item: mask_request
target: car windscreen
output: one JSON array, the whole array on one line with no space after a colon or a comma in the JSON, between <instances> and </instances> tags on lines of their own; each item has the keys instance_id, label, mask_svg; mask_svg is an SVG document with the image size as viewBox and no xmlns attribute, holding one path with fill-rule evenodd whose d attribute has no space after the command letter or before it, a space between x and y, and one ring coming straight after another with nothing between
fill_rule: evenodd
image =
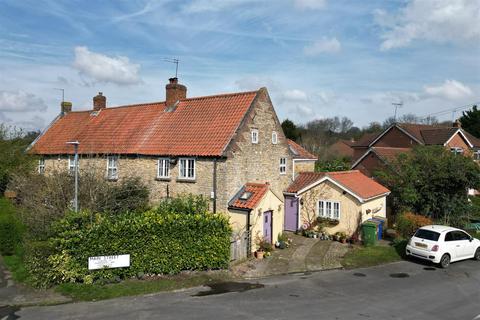
<instances>
[{"instance_id":1,"label":"car windscreen","mask_svg":"<svg viewBox=\"0 0 480 320\"><path fill-rule=\"evenodd\" d=\"M418 238L420 238L432 241L438 241L440 234L440 233L434 231L422 229L418 229L414 236Z\"/></svg>"}]
</instances>

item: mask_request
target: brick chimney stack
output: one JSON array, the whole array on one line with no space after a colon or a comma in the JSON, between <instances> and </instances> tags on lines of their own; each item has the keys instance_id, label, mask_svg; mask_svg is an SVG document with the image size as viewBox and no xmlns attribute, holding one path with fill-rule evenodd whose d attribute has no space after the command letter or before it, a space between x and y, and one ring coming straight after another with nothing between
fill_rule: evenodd
<instances>
[{"instance_id":1,"label":"brick chimney stack","mask_svg":"<svg viewBox=\"0 0 480 320\"><path fill-rule=\"evenodd\" d=\"M93 98L93 110L95 111L99 111L102 109L106 108L106 97L102 95L104 94L101 92L100 92L94 97Z\"/></svg>"},{"instance_id":2,"label":"brick chimney stack","mask_svg":"<svg viewBox=\"0 0 480 320\"><path fill-rule=\"evenodd\" d=\"M181 100L186 98L187 90L186 86L183 85L178 83L178 78L174 77L169 79L169 84L166 85L166 107L170 107L174 106L177 101Z\"/></svg>"},{"instance_id":3,"label":"brick chimney stack","mask_svg":"<svg viewBox=\"0 0 480 320\"><path fill-rule=\"evenodd\" d=\"M456 119L454 123L453 121L453 127L457 128L461 128L461 124L460 119Z\"/></svg>"},{"instance_id":4,"label":"brick chimney stack","mask_svg":"<svg viewBox=\"0 0 480 320\"><path fill-rule=\"evenodd\" d=\"M72 110L72 104L71 102L63 101L61 104L61 114L64 115L67 113L71 112Z\"/></svg>"}]
</instances>

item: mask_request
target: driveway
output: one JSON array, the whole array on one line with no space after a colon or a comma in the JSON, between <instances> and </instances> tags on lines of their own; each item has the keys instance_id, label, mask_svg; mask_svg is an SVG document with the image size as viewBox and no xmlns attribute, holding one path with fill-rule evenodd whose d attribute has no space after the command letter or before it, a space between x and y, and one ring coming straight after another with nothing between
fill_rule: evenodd
<instances>
[{"instance_id":1,"label":"driveway","mask_svg":"<svg viewBox=\"0 0 480 320\"><path fill-rule=\"evenodd\" d=\"M350 270L334 270L311 273L273 277L261 281L262 285L231 286L232 291L244 291L209 295L197 295L201 292L209 288L198 288L172 293L165 293L97 302L68 304L48 307L28 307L16 312L20 319L210 319L388 319L460 319L471 320L480 314L480 264L474 260L451 264L449 270L442 270L416 263L404 262L364 269Z\"/></svg>"},{"instance_id":2,"label":"driveway","mask_svg":"<svg viewBox=\"0 0 480 320\"><path fill-rule=\"evenodd\" d=\"M252 259L231 268L232 272L236 275L246 279L253 279L275 275L279 275L292 273L318 271L323 270L342 268L341 259L348 251L349 245L338 242L330 241L322 241L318 239L308 238L290 233L289 236L293 241L290 247L285 249L276 249L270 257L260 260L256 259Z\"/></svg>"}]
</instances>

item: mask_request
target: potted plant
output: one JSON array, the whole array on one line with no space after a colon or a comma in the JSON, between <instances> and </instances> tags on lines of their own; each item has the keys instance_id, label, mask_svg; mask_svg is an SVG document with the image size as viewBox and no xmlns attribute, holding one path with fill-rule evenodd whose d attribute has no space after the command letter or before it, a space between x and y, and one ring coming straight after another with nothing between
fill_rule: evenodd
<instances>
[{"instance_id":1,"label":"potted plant","mask_svg":"<svg viewBox=\"0 0 480 320\"><path fill-rule=\"evenodd\" d=\"M346 244L347 237L345 232L339 232L338 237L339 237L339 241L344 244L345 242Z\"/></svg>"},{"instance_id":2,"label":"potted plant","mask_svg":"<svg viewBox=\"0 0 480 320\"><path fill-rule=\"evenodd\" d=\"M261 249L258 249L255 253L256 258L259 259L263 259L264 257L264 253L263 249L259 248Z\"/></svg>"}]
</instances>

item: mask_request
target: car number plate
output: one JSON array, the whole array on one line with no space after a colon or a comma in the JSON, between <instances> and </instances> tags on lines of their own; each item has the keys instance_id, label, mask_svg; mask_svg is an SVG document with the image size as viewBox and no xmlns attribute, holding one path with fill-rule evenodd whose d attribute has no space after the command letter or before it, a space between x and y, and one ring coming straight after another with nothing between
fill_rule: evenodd
<instances>
[{"instance_id":1,"label":"car number plate","mask_svg":"<svg viewBox=\"0 0 480 320\"><path fill-rule=\"evenodd\" d=\"M421 243L415 242L415 246L418 247L422 248L426 248L428 247L427 244L423 243Z\"/></svg>"}]
</instances>

